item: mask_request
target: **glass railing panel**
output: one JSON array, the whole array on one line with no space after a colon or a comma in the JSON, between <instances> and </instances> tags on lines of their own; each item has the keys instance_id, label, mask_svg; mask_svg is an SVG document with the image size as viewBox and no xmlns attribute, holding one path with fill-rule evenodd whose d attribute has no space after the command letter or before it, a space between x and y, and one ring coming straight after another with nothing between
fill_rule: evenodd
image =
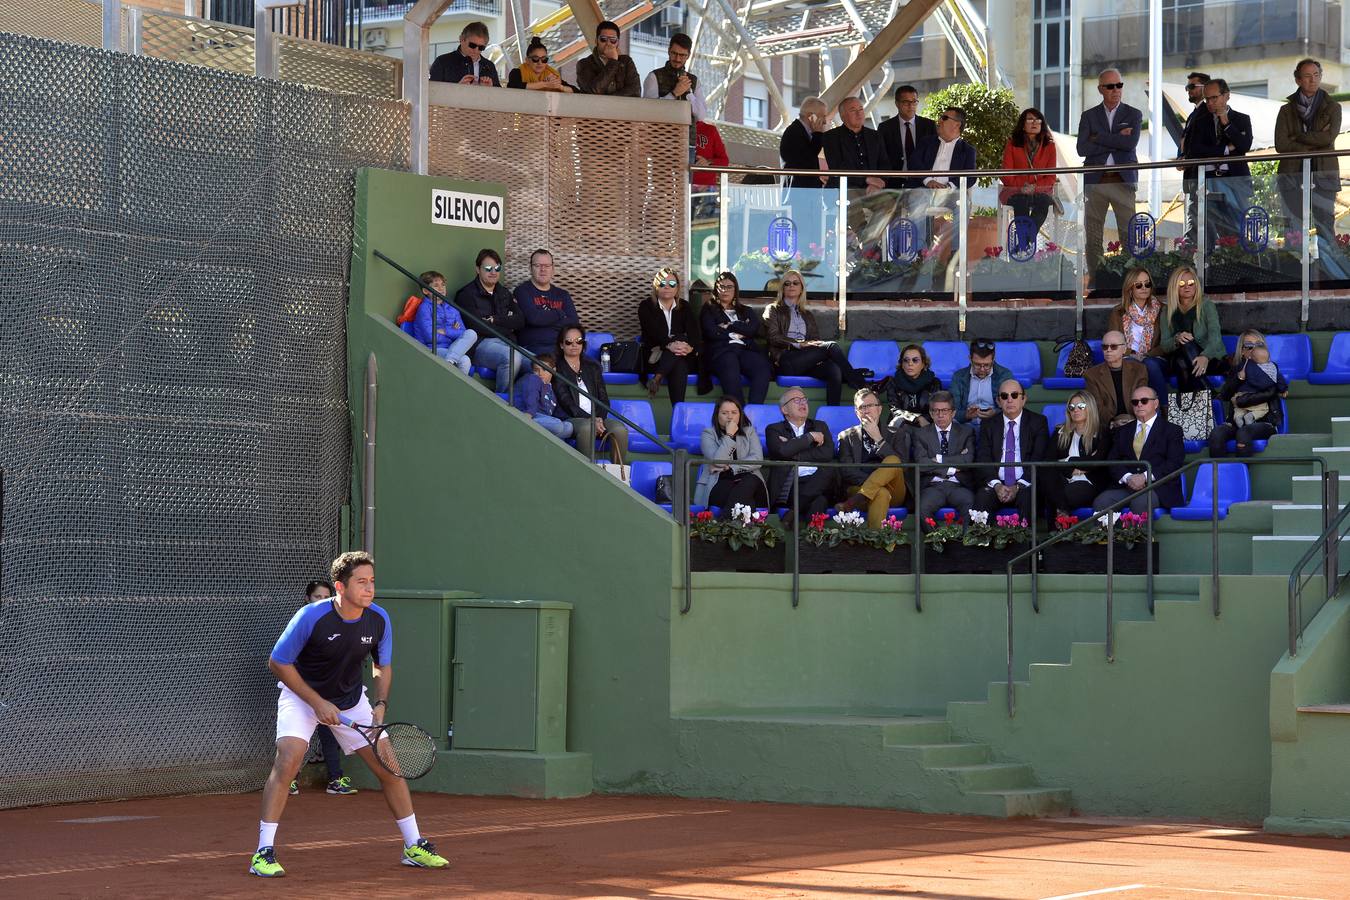
<instances>
[{"instance_id":1,"label":"glass railing panel","mask_svg":"<svg viewBox=\"0 0 1350 900\"><path fill-rule=\"evenodd\" d=\"M721 219L717 222L720 236L719 256L736 275L743 292L750 294L775 293L780 276L791 268L803 273L808 295L833 294L837 291L838 258L837 253L838 191L834 189L798 187L784 188L776 183L763 185L729 184L721 201L726 233L720 233ZM700 232L696 221L693 245L694 259L701 265L708 256L706 236Z\"/></svg>"},{"instance_id":2,"label":"glass railing panel","mask_svg":"<svg viewBox=\"0 0 1350 900\"><path fill-rule=\"evenodd\" d=\"M1133 173L1122 173L1119 180L1110 179L1095 181L1086 176L1076 200L1083 223L1084 252L1089 288L1095 296L1120 296L1125 273L1137 267L1147 270L1157 283L1164 285L1171 271L1181 265L1193 265L1195 258L1193 202L1194 191L1186 191L1181 172L1172 169L1139 171L1135 182Z\"/></svg>"},{"instance_id":3,"label":"glass railing panel","mask_svg":"<svg viewBox=\"0 0 1350 900\"><path fill-rule=\"evenodd\" d=\"M1204 185L1205 255L1204 284L1209 291L1297 290L1301 282L1300 232L1295 228L1297 216L1291 221L1289 201L1301 203L1299 192L1302 179L1275 175L1275 162L1259 162L1249 165L1253 173L1248 177L1206 174Z\"/></svg>"},{"instance_id":4,"label":"glass railing panel","mask_svg":"<svg viewBox=\"0 0 1350 900\"><path fill-rule=\"evenodd\" d=\"M1311 288L1342 289L1350 285L1350 188L1345 185L1341 169L1346 163L1346 157L1326 157L1313 160L1310 191L1311 220L1307 225L1307 232L1316 229L1316 240L1309 244L1311 256L1309 271Z\"/></svg>"},{"instance_id":5,"label":"glass railing panel","mask_svg":"<svg viewBox=\"0 0 1350 900\"><path fill-rule=\"evenodd\" d=\"M952 188L923 188L891 187L875 190L850 188L847 215L848 290L851 297L951 296L955 289L959 243L959 192L954 178Z\"/></svg>"},{"instance_id":6,"label":"glass railing panel","mask_svg":"<svg viewBox=\"0 0 1350 900\"><path fill-rule=\"evenodd\" d=\"M1023 186L1017 177L1010 186L997 179L981 179L971 191L967 254L972 299L981 300L1045 297L1068 299L1074 297L1078 235L1081 225L1076 204L1063 202L1058 178L1050 185L1033 183Z\"/></svg>"}]
</instances>

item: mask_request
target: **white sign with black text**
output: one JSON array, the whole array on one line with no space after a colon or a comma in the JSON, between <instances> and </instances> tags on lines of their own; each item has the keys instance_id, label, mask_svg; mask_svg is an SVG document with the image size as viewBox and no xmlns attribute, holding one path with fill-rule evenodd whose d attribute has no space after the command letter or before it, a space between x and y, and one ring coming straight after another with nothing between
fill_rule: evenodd
<instances>
[{"instance_id":1,"label":"white sign with black text","mask_svg":"<svg viewBox=\"0 0 1350 900\"><path fill-rule=\"evenodd\" d=\"M432 189L432 223L441 225L498 230L503 230L503 199L496 196Z\"/></svg>"}]
</instances>

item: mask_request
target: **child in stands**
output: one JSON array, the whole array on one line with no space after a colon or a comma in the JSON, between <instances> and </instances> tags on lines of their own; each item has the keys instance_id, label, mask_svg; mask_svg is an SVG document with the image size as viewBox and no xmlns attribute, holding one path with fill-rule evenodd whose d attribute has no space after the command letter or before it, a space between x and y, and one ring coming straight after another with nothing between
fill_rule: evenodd
<instances>
[{"instance_id":1,"label":"child in stands","mask_svg":"<svg viewBox=\"0 0 1350 900\"><path fill-rule=\"evenodd\" d=\"M1235 424L1239 426L1249 425L1264 418L1269 411L1270 403L1261 395L1273 390L1282 395L1288 392L1288 385L1275 363L1271 361L1268 349L1263 342L1259 342L1250 351L1245 365L1245 385L1242 391L1234 396Z\"/></svg>"},{"instance_id":2,"label":"child in stands","mask_svg":"<svg viewBox=\"0 0 1350 900\"><path fill-rule=\"evenodd\" d=\"M516 386L517 393L515 399L516 407L531 416L535 422L559 438L565 440L573 436L572 422L556 417L556 400L551 383L552 372L539 363L544 363L551 367L556 364L555 355L546 353L538 355L530 373L524 376Z\"/></svg>"},{"instance_id":3,"label":"child in stands","mask_svg":"<svg viewBox=\"0 0 1350 900\"><path fill-rule=\"evenodd\" d=\"M424 288L421 303L417 308L414 320L414 334L419 341L432 348L438 356L456 366L466 375L470 375L472 364L469 352L477 340L477 334L474 330L466 328L458 310L449 302L433 296L431 291L437 292L441 297L445 297L446 279L440 272L428 271L419 276ZM435 322L433 335L433 313Z\"/></svg>"}]
</instances>

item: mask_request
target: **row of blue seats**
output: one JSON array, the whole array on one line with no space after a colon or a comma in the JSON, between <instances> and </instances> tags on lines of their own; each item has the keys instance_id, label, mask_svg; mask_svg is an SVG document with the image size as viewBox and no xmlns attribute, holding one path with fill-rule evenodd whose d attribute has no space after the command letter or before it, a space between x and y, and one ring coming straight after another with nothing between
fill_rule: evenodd
<instances>
[{"instance_id":1,"label":"row of blue seats","mask_svg":"<svg viewBox=\"0 0 1350 900\"><path fill-rule=\"evenodd\" d=\"M1203 465L1196 471L1194 487L1185 506L1175 507L1168 511L1175 521L1211 521L1214 513L1214 468L1218 473L1218 519L1226 518L1232 504L1251 500L1251 486L1249 468L1241 462L1223 462L1215 466ZM631 487L650 501L655 502L656 483L659 476L672 474L672 463L668 461L637 461L632 464ZM909 511L904 506L890 509L890 514L901 520L906 518ZM1082 520L1093 513L1089 507L1073 511ZM1187 489L1188 476L1183 474L1183 495ZM705 507L691 507L691 515L700 512ZM952 509L944 508L938 514L939 519ZM668 513L672 509L671 504L660 504ZM779 509L778 514L785 517L789 510ZM1008 509L1000 514L1011 514L1016 510ZM714 506L714 514L720 511ZM1157 509L1156 514L1161 515L1162 511Z\"/></svg>"}]
</instances>

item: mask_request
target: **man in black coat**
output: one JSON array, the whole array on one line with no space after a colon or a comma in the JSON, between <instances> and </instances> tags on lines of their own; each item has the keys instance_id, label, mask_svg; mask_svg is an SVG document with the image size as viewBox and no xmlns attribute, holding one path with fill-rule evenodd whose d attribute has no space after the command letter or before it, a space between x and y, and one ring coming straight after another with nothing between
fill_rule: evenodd
<instances>
[{"instance_id":1,"label":"man in black coat","mask_svg":"<svg viewBox=\"0 0 1350 900\"><path fill-rule=\"evenodd\" d=\"M766 458L772 460L792 460L806 464L834 461L835 447L832 431L825 422L808 418L809 407L805 394L799 387L785 389L779 405L785 419L765 427ZM798 512L801 518L826 511L834 491L836 469L804 465L799 469ZM792 467L780 466L770 468L769 495L771 506L792 506Z\"/></svg>"},{"instance_id":2,"label":"man in black coat","mask_svg":"<svg viewBox=\"0 0 1350 900\"><path fill-rule=\"evenodd\" d=\"M1146 487L1150 481L1144 462L1152 467L1152 480L1156 481L1174 472L1184 464L1185 454L1182 428L1158 415L1158 397L1153 388L1145 385L1133 390L1131 402L1135 420L1134 427L1124 426L1115 431L1108 459L1121 461L1119 465L1111 467L1111 476L1119 485L1101 493L1094 501L1094 509L1101 510ZM1150 514L1150 505L1170 508L1184 504L1180 481L1174 480L1130 501L1130 510L1135 513Z\"/></svg>"},{"instance_id":3,"label":"man in black coat","mask_svg":"<svg viewBox=\"0 0 1350 900\"><path fill-rule=\"evenodd\" d=\"M1048 424L1044 415L1025 409L1026 392L1016 379L1007 379L1000 384L997 398L1002 414L985 420L980 429L976 461L986 464L983 476L984 483L975 494L973 508L995 515L1000 508L1016 506L1021 518L1032 519L1031 486L1035 473L1033 469L1023 467L1020 463L1046 461L1049 444Z\"/></svg>"},{"instance_id":4,"label":"man in black coat","mask_svg":"<svg viewBox=\"0 0 1350 900\"><path fill-rule=\"evenodd\" d=\"M1211 248L1219 235L1239 235L1243 213L1251 206L1253 196L1248 165L1244 158L1254 142L1250 116L1229 108L1229 86L1225 79L1216 78L1204 85L1205 108L1192 116L1188 122L1183 140L1184 158L1195 159L1222 157L1233 158L1232 162L1205 166L1206 236ZM1195 183L1197 166L1187 167L1186 179Z\"/></svg>"},{"instance_id":5,"label":"man in black coat","mask_svg":"<svg viewBox=\"0 0 1350 900\"><path fill-rule=\"evenodd\" d=\"M914 461L920 464L919 510L921 523L945 506L953 507L963 517L973 504L972 486L974 479L970 468L960 468L975 461L975 433L973 427L954 422L955 402L951 392L936 391L930 396L929 411L932 422L929 426L912 429L911 444Z\"/></svg>"},{"instance_id":6,"label":"man in black coat","mask_svg":"<svg viewBox=\"0 0 1350 900\"><path fill-rule=\"evenodd\" d=\"M856 97L848 97L838 105L841 125L826 132L822 137L822 144L828 168L835 170L885 170L889 164L885 146L877 132L864 124L866 115L862 101ZM880 177L865 177L866 193L873 193L885 187L885 182ZM863 187L856 177L849 182L852 187ZM832 179L830 184L834 185L838 182Z\"/></svg>"},{"instance_id":7,"label":"man in black coat","mask_svg":"<svg viewBox=\"0 0 1350 900\"><path fill-rule=\"evenodd\" d=\"M908 164L919 142L930 135L936 135L936 125L932 119L918 115L919 99L917 89L911 85L902 85L895 90L894 95L898 116L882 121L877 130L887 149L889 168L896 170L906 170L910 168Z\"/></svg>"},{"instance_id":8,"label":"man in black coat","mask_svg":"<svg viewBox=\"0 0 1350 900\"><path fill-rule=\"evenodd\" d=\"M811 97L803 101L799 108L799 117L788 125L780 140L779 152L784 169L819 169L819 159L827 118L827 107L819 98ZM792 176L790 188L821 188L825 180L819 176Z\"/></svg>"}]
</instances>

